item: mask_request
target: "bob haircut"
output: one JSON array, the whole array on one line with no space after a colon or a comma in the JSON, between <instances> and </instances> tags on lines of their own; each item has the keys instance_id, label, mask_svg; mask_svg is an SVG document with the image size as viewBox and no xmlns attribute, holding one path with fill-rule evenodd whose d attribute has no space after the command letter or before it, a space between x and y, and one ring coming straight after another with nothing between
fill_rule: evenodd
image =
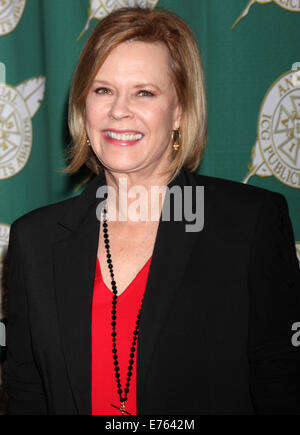
<instances>
[{"instance_id":1,"label":"bob haircut","mask_svg":"<svg viewBox=\"0 0 300 435\"><path fill-rule=\"evenodd\" d=\"M69 125L72 141L67 151L67 158L70 162L63 172L76 173L85 163L92 172L98 174L103 170L103 166L87 143L87 137L85 127L85 104L88 93L97 73L112 50L123 42L138 41L152 43L161 42L167 46L170 56L170 75L176 91L179 104L182 112L180 130L180 146L178 151L173 150L173 159L168 169L168 174L171 174L170 182L176 177L184 164L193 172L197 169L203 155L207 138L207 108L205 88L205 81L201 56L198 45L192 31L185 21L175 14L165 10L134 7L129 7L116 10L102 20L95 28L89 37L82 50L71 84L69 99Z\"/></svg>"}]
</instances>

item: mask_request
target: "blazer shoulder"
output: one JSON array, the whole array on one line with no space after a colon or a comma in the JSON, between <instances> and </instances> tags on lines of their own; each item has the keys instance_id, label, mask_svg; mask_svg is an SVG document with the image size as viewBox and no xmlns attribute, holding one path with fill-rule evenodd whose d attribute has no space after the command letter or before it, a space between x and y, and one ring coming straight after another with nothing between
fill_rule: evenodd
<instances>
[{"instance_id":1,"label":"blazer shoulder","mask_svg":"<svg viewBox=\"0 0 300 435\"><path fill-rule=\"evenodd\" d=\"M78 196L70 198L32 210L21 216L14 221L11 226L23 228L41 227L48 228L48 226L56 222L63 216L70 205L78 200Z\"/></svg>"},{"instance_id":2,"label":"blazer shoulder","mask_svg":"<svg viewBox=\"0 0 300 435\"><path fill-rule=\"evenodd\" d=\"M207 189L209 195L213 195L217 198L232 201L239 201L240 204L244 202L251 203L261 203L265 201L286 202L285 198L282 194L260 187L245 184L241 182L200 174L194 174L193 175L197 184L203 186L205 190Z\"/></svg>"}]
</instances>

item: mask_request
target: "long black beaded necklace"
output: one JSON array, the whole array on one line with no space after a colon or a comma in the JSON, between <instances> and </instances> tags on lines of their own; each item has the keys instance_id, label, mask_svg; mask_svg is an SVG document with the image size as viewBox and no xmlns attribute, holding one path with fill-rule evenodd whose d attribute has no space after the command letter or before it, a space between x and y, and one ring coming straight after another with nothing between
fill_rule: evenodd
<instances>
[{"instance_id":1,"label":"long black beaded necklace","mask_svg":"<svg viewBox=\"0 0 300 435\"><path fill-rule=\"evenodd\" d=\"M103 226L104 240L106 251L107 261L112 281L111 282L112 290L113 294L112 299L112 320L111 324L112 328L112 349L114 364L115 376L117 384L118 392L120 399L120 407L111 404L111 406L121 411L123 416L125 412L127 414L131 414L125 410L125 405L129 391L130 384L132 373L137 340L139 331L139 326L143 302L142 298L141 306L138 312L135 329L133 333L133 339L130 351L130 355L127 377L126 387L124 390L124 395L121 387L120 376L120 372L117 349L116 340L117 335L116 331L117 309L116 311L118 294L115 280L114 279L113 267L111 258L109 241L108 232L108 227L106 217L107 210L103 206Z\"/></svg>"}]
</instances>

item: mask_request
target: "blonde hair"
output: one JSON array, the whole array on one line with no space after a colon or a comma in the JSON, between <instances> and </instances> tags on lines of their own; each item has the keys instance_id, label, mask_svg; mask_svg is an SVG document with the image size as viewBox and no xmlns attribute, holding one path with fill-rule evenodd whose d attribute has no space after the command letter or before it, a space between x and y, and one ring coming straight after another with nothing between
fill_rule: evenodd
<instances>
[{"instance_id":1,"label":"blonde hair","mask_svg":"<svg viewBox=\"0 0 300 435\"><path fill-rule=\"evenodd\" d=\"M103 19L94 29L84 46L79 59L72 81L69 98L69 126L72 142L67 151L67 158L70 162L63 172L76 173L85 163L93 173L100 173L103 167L91 148L86 144L85 117L85 104L88 92L98 71L112 50L120 44L127 41L158 42L164 43L168 49L170 56L170 73L182 112L180 129L181 137L179 150L172 153L174 157L168 169L171 174L171 180L175 178L183 165L187 166L191 171L195 171L199 165L204 152L207 138L207 108L205 88L205 81L201 56L198 45L190 27L176 14L166 10L135 7L118 9Z\"/></svg>"}]
</instances>

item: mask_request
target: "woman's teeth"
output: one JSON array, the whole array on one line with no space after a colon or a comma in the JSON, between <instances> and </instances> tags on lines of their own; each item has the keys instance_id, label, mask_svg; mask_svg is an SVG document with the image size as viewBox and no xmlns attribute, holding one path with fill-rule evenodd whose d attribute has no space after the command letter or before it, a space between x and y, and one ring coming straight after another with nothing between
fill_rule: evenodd
<instances>
[{"instance_id":1,"label":"woman's teeth","mask_svg":"<svg viewBox=\"0 0 300 435\"><path fill-rule=\"evenodd\" d=\"M141 134L119 134L115 132L109 131L106 132L106 133L108 137L109 137L116 140L125 141L135 141L140 139L144 136Z\"/></svg>"}]
</instances>

